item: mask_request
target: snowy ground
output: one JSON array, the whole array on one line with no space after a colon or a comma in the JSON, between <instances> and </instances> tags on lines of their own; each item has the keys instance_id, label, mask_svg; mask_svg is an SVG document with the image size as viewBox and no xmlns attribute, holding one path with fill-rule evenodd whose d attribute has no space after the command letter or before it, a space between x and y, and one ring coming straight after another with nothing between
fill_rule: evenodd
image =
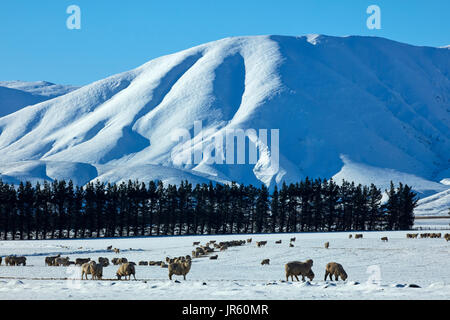
<instances>
[{"instance_id":1,"label":"snowy ground","mask_svg":"<svg viewBox=\"0 0 450 320\"><path fill-rule=\"evenodd\" d=\"M96 259L100 256L111 258L123 256L136 263L142 260L164 260L166 256L178 256L191 254L193 241L206 242L213 239L219 241L237 239L247 239L247 235L215 236L203 236L119 239L48 241L0 242L0 253L2 257L10 254L27 255L27 267L0 266L0 299L213 299L217 300L228 299L242 300L253 299L450 299L450 270L448 266L450 254L450 244L443 239L406 239L405 232L364 232L364 239L348 239L348 233L308 233L298 234L252 235L253 243L231 248L227 251L218 253L218 261L205 258L194 259L187 281L175 276L174 281L169 281L167 269L151 266L136 266L137 281L118 281L113 278L118 267L112 266L104 268L104 281L79 280L79 267L47 267L44 263L44 256L59 254L70 257L72 261L78 257L88 257ZM295 260L305 260L310 258L314 260L313 270L317 278L310 282L284 282L284 263ZM349 276L346 282L331 283L323 281L325 264L335 260L343 265ZM123 251L118 255L105 251L108 245L119 248ZM268 240L265 248L256 248L256 240ZM296 236L295 248L289 248L289 238ZM259 262L268 257L271 261L270 266L262 266ZM325 249L323 245L325 241L330 241L330 249ZM390 239L387 243L380 240L383 235ZM409 284L416 284L422 288L410 288ZM283 244L274 244L280 238Z\"/></svg>"}]
</instances>

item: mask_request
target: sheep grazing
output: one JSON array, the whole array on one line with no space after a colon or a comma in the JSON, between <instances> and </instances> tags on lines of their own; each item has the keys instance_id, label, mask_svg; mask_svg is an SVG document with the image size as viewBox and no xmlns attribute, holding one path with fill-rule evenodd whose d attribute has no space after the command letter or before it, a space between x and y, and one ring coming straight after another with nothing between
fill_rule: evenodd
<instances>
[{"instance_id":1,"label":"sheep grazing","mask_svg":"<svg viewBox=\"0 0 450 320\"><path fill-rule=\"evenodd\" d=\"M184 279L185 280L186 280L186 276L189 272L191 268L191 262L189 259L188 261L175 263L171 263L168 267L169 275L169 279L172 280L172 276L175 275L182 275Z\"/></svg>"},{"instance_id":2,"label":"sheep grazing","mask_svg":"<svg viewBox=\"0 0 450 320\"><path fill-rule=\"evenodd\" d=\"M282 242L282 240L279 240L274 242L277 244L281 244Z\"/></svg>"},{"instance_id":3,"label":"sheep grazing","mask_svg":"<svg viewBox=\"0 0 450 320\"><path fill-rule=\"evenodd\" d=\"M88 280L87 274L92 274L91 271L91 265L96 265L96 263L95 261L91 261L89 262L83 263L81 266L81 270L82 274L81 275L81 279L82 281L85 276L86 280ZM92 270L94 270L93 268Z\"/></svg>"},{"instance_id":4,"label":"sheep grazing","mask_svg":"<svg viewBox=\"0 0 450 320\"><path fill-rule=\"evenodd\" d=\"M408 234L410 233L406 234L406 237L409 238L417 238L419 234L418 233L414 234Z\"/></svg>"},{"instance_id":5,"label":"sheep grazing","mask_svg":"<svg viewBox=\"0 0 450 320\"><path fill-rule=\"evenodd\" d=\"M310 274L311 268L313 265L313 260L310 259L304 262L295 261L287 263L285 266L286 277L286 281L288 281L290 275L293 282L293 280L294 275L298 282L299 281L298 276L299 275L303 276L302 277L302 281L305 281L305 276L309 276L307 275Z\"/></svg>"},{"instance_id":6,"label":"sheep grazing","mask_svg":"<svg viewBox=\"0 0 450 320\"><path fill-rule=\"evenodd\" d=\"M127 263L125 263L121 265L116 273L118 280L121 280L121 277L125 277L126 280L128 275L129 279L130 280L131 280L131 276L132 274L134 278L136 281L135 272L135 267L133 264Z\"/></svg>"},{"instance_id":7,"label":"sheep grazing","mask_svg":"<svg viewBox=\"0 0 450 320\"><path fill-rule=\"evenodd\" d=\"M324 246L327 250L329 247L329 242L326 242L324 245Z\"/></svg>"},{"instance_id":8,"label":"sheep grazing","mask_svg":"<svg viewBox=\"0 0 450 320\"><path fill-rule=\"evenodd\" d=\"M252 242L252 238L250 238L246 240L247 243L251 243Z\"/></svg>"},{"instance_id":9,"label":"sheep grazing","mask_svg":"<svg viewBox=\"0 0 450 320\"><path fill-rule=\"evenodd\" d=\"M96 264L95 261L93 261L94 263L90 265L90 271L92 276L92 280L101 280L103 276L103 268L102 264Z\"/></svg>"},{"instance_id":10,"label":"sheep grazing","mask_svg":"<svg viewBox=\"0 0 450 320\"><path fill-rule=\"evenodd\" d=\"M99 264L103 266L101 267L105 267L109 266L110 263L108 258L103 257L99 257L98 260Z\"/></svg>"},{"instance_id":11,"label":"sheep grazing","mask_svg":"<svg viewBox=\"0 0 450 320\"><path fill-rule=\"evenodd\" d=\"M193 246L197 246L200 245L200 242L193 242Z\"/></svg>"},{"instance_id":12,"label":"sheep grazing","mask_svg":"<svg viewBox=\"0 0 450 320\"><path fill-rule=\"evenodd\" d=\"M388 237L382 237L381 240L387 242L388 242Z\"/></svg>"},{"instance_id":13,"label":"sheep grazing","mask_svg":"<svg viewBox=\"0 0 450 320\"><path fill-rule=\"evenodd\" d=\"M359 239L363 238L363 234L355 234L355 239Z\"/></svg>"},{"instance_id":14,"label":"sheep grazing","mask_svg":"<svg viewBox=\"0 0 450 320\"><path fill-rule=\"evenodd\" d=\"M296 237L290 239L291 242L295 242L296 241Z\"/></svg>"},{"instance_id":15,"label":"sheep grazing","mask_svg":"<svg viewBox=\"0 0 450 320\"><path fill-rule=\"evenodd\" d=\"M266 245L267 243L267 241L258 241L260 242L256 242L257 246L257 247L261 247Z\"/></svg>"},{"instance_id":16,"label":"sheep grazing","mask_svg":"<svg viewBox=\"0 0 450 320\"><path fill-rule=\"evenodd\" d=\"M78 258L75 260L75 264L78 265L82 266L85 263L87 263L91 261L91 259L89 258Z\"/></svg>"},{"instance_id":17,"label":"sheep grazing","mask_svg":"<svg viewBox=\"0 0 450 320\"><path fill-rule=\"evenodd\" d=\"M70 264L69 257L63 258L59 257L54 260L54 266L69 266Z\"/></svg>"},{"instance_id":18,"label":"sheep grazing","mask_svg":"<svg viewBox=\"0 0 450 320\"><path fill-rule=\"evenodd\" d=\"M338 281L338 278L341 277L341 278L344 282L347 278L347 274L341 264L335 262L331 262L326 265L326 269L324 281L326 281L329 274L329 276L331 281L333 281L332 276L333 274L335 277L335 281Z\"/></svg>"},{"instance_id":19,"label":"sheep grazing","mask_svg":"<svg viewBox=\"0 0 450 320\"><path fill-rule=\"evenodd\" d=\"M289 247L294 247L294 244L291 243L290 242Z\"/></svg>"},{"instance_id":20,"label":"sheep grazing","mask_svg":"<svg viewBox=\"0 0 450 320\"><path fill-rule=\"evenodd\" d=\"M60 254L56 255L58 256L49 256L45 258L45 265L50 266L54 266L55 260L60 257Z\"/></svg>"},{"instance_id":21,"label":"sheep grazing","mask_svg":"<svg viewBox=\"0 0 450 320\"><path fill-rule=\"evenodd\" d=\"M262 259L261 265L269 265L270 263L270 259L264 259L263 261Z\"/></svg>"},{"instance_id":22,"label":"sheep grazing","mask_svg":"<svg viewBox=\"0 0 450 320\"><path fill-rule=\"evenodd\" d=\"M217 260L218 259L218 255L214 255L216 256L211 256L210 259L213 260Z\"/></svg>"},{"instance_id":23,"label":"sheep grazing","mask_svg":"<svg viewBox=\"0 0 450 320\"><path fill-rule=\"evenodd\" d=\"M26 266L26 257L22 256L8 256L9 260L8 262L10 266L17 266L21 265ZM5 259L5 264L6 262L6 257Z\"/></svg>"}]
</instances>

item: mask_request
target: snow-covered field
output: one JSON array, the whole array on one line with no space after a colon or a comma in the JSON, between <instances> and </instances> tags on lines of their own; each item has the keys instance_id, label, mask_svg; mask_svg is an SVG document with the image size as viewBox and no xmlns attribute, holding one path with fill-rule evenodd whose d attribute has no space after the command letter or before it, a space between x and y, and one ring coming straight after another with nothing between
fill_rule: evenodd
<instances>
[{"instance_id":1,"label":"snow-covered field","mask_svg":"<svg viewBox=\"0 0 450 320\"><path fill-rule=\"evenodd\" d=\"M144 238L85 240L0 242L0 253L2 257L9 254L26 255L27 267L0 266L0 299L212 299L216 300L229 299L240 300L257 299L450 299L450 270L448 266L450 254L450 244L443 239L406 239L405 232L364 232L364 239L349 239L346 233L319 233L252 235L162 237ZM116 265L104 268L104 281L79 281L80 273L79 267L49 267L44 264L44 256L59 254L70 257L72 261L78 257L89 257L95 259L99 257L125 257L137 263L142 260L164 260L166 256L172 257L191 254L193 241L205 243L209 240L223 241L253 237L253 243L231 248L224 252L218 252L218 260L203 258L194 259L186 281L175 275L173 281L168 280L168 270L154 266L136 266L137 281L119 281L115 279ZM310 258L314 261L313 270L316 277L312 282L285 282L284 263L295 260L303 261ZM323 280L326 262L336 261L343 265L349 276L347 281L332 282ZM122 249L118 255L106 250L109 245ZM259 240L268 240L266 247L257 248L255 243ZM296 236L295 247L289 248L289 238ZM261 266L261 260L270 258L270 265ZM390 240L384 243L379 239L386 235ZM326 241L330 241L330 249L323 248ZM407 287L414 283L421 288ZM274 244L281 239L283 244Z\"/></svg>"}]
</instances>

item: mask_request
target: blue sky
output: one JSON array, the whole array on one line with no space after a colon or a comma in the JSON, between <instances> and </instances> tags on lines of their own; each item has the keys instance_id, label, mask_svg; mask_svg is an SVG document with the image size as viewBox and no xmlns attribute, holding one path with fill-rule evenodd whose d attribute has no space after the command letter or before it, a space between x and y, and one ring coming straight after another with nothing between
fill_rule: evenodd
<instances>
[{"instance_id":1,"label":"blue sky","mask_svg":"<svg viewBox=\"0 0 450 320\"><path fill-rule=\"evenodd\" d=\"M126 1L118 0L1 0L0 5L0 80L24 80L28 81L43 80L65 84L83 85L117 73L132 69L156 57L189 48L193 46L231 36L276 34L289 35L300 35L315 33L339 36L350 35L366 35L383 37L416 45L441 46L450 45L450 1L446 0L280 0L183 0L130 0ZM381 30L370 30L366 27L367 7L374 4L381 8ZM66 21L69 16L66 12L67 7L74 4L81 8L81 30L70 30L66 28Z\"/></svg>"}]
</instances>

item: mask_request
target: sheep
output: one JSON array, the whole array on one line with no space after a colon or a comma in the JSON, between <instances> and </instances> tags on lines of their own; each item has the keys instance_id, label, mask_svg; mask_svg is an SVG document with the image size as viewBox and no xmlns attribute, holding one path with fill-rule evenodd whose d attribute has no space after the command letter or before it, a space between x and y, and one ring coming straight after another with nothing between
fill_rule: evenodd
<instances>
[{"instance_id":1,"label":"sheep","mask_svg":"<svg viewBox=\"0 0 450 320\"><path fill-rule=\"evenodd\" d=\"M76 265L80 265L81 266L85 263L87 263L91 261L91 259L89 258L77 258L75 261Z\"/></svg>"},{"instance_id":2,"label":"sheep","mask_svg":"<svg viewBox=\"0 0 450 320\"><path fill-rule=\"evenodd\" d=\"M160 266L162 268L168 268L169 265L165 263L161 263Z\"/></svg>"},{"instance_id":3,"label":"sheep","mask_svg":"<svg viewBox=\"0 0 450 320\"><path fill-rule=\"evenodd\" d=\"M200 245L200 242L193 242L193 246L197 246Z\"/></svg>"},{"instance_id":4,"label":"sheep","mask_svg":"<svg viewBox=\"0 0 450 320\"><path fill-rule=\"evenodd\" d=\"M110 263L108 258L100 257L99 256L98 261L100 265L101 263L102 267L106 267L109 266Z\"/></svg>"},{"instance_id":5,"label":"sheep","mask_svg":"<svg viewBox=\"0 0 450 320\"><path fill-rule=\"evenodd\" d=\"M125 263L121 265L116 273L118 280L121 280L121 277L125 277L126 280L128 275L129 279L130 280L131 280L131 276L132 274L134 278L136 281L135 272L135 267L133 264L127 263Z\"/></svg>"},{"instance_id":6,"label":"sheep","mask_svg":"<svg viewBox=\"0 0 450 320\"><path fill-rule=\"evenodd\" d=\"M148 262L146 261L139 261L138 265L139 264L141 266L148 266Z\"/></svg>"},{"instance_id":7,"label":"sheep","mask_svg":"<svg viewBox=\"0 0 450 320\"><path fill-rule=\"evenodd\" d=\"M444 239L448 242L450 239L450 234L446 233L444 236Z\"/></svg>"},{"instance_id":8,"label":"sheep","mask_svg":"<svg viewBox=\"0 0 450 320\"><path fill-rule=\"evenodd\" d=\"M2 257L0 257L0 266L2 262Z\"/></svg>"},{"instance_id":9,"label":"sheep","mask_svg":"<svg viewBox=\"0 0 450 320\"><path fill-rule=\"evenodd\" d=\"M81 266L81 279L82 281L85 275L86 280L88 280L87 274L91 274L91 265L95 265L96 263L95 261L91 261L89 262L83 263Z\"/></svg>"},{"instance_id":10,"label":"sheep","mask_svg":"<svg viewBox=\"0 0 450 320\"><path fill-rule=\"evenodd\" d=\"M294 244L291 243L290 242L289 247L294 247Z\"/></svg>"},{"instance_id":11,"label":"sheep","mask_svg":"<svg viewBox=\"0 0 450 320\"><path fill-rule=\"evenodd\" d=\"M13 265L11 264L12 258L12 256L7 256L4 258L5 264L6 265Z\"/></svg>"},{"instance_id":12,"label":"sheep","mask_svg":"<svg viewBox=\"0 0 450 320\"><path fill-rule=\"evenodd\" d=\"M382 237L381 240L387 242L388 242L388 237Z\"/></svg>"},{"instance_id":13,"label":"sheep","mask_svg":"<svg viewBox=\"0 0 450 320\"><path fill-rule=\"evenodd\" d=\"M112 249L112 245L107 247L107 251L111 251Z\"/></svg>"},{"instance_id":14,"label":"sheep","mask_svg":"<svg viewBox=\"0 0 450 320\"><path fill-rule=\"evenodd\" d=\"M290 275L293 282L294 275L298 282L299 281L298 276L299 275L303 276L302 277L302 281L305 281L305 275L306 277L309 273L310 275L311 268L313 265L313 260L310 259L304 262L295 261L287 263L285 266L286 277L286 281L288 281Z\"/></svg>"},{"instance_id":15,"label":"sheep","mask_svg":"<svg viewBox=\"0 0 450 320\"><path fill-rule=\"evenodd\" d=\"M347 274L341 264L335 262L331 262L326 265L326 269L324 281L328 280L327 279L328 274L329 276L331 281L333 280L332 277L333 274L335 277L335 281L338 281L338 277L342 277L341 278L344 282L347 278Z\"/></svg>"},{"instance_id":16,"label":"sheep","mask_svg":"<svg viewBox=\"0 0 450 320\"><path fill-rule=\"evenodd\" d=\"M9 263L10 265L15 266L21 265L26 266L26 257L22 256L10 256ZM5 261L6 263L6 258Z\"/></svg>"},{"instance_id":17,"label":"sheep","mask_svg":"<svg viewBox=\"0 0 450 320\"><path fill-rule=\"evenodd\" d=\"M326 242L324 245L324 246L327 250L329 247L329 242Z\"/></svg>"},{"instance_id":18,"label":"sheep","mask_svg":"<svg viewBox=\"0 0 450 320\"><path fill-rule=\"evenodd\" d=\"M128 262L129 261L125 258L114 258L113 257L112 262L114 265L118 265L123 264Z\"/></svg>"},{"instance_id":19,"label":"sheep","mask_svg":"<svg viewBox=\"0 0 450 320\"><path fill-rule=\"evenodd\" d=\"M261 265L269 265L270 263L270 259L264 259L263 261L262 259Z\"/></svg>"},{"instance_id":20,"label":"sheep","mask_svg":"<svg viewBox=\"0 0 450 320\"><path fill-rule=\"evenodd\" d=\"M224 251L228 249L228 247L229 246L225 245L220 247L220 251Z\"/></svg>"},{"instance_id":21,"label":"sheep","mask_svg":"<svg viewBox=\"0 0 450 320\"><path fill-rule=\"evenodd\" d=\"M56 255L58 256L49 256L45 258L45 264L48 266L53 266L56 259L60 257L60 254Z\"/></svg>"},{"instance_id":22,"label":"sheep","mask_svg":"<svg viewBox=\"0 0 450 320\"><path fill-rule=\"evenodd\" d=\"M279 240L274 242L277 244L281 244L282 242L282 240Z\"/></svg>"},{"instance_id":23,"label":"sheep","mask_svg":"<svg viewBox=\"0 0 450 320\"><path fill-rule=\"evenodd\" d=\"M93 261L94 263L90 265L90 272L92 276L92 280L101 280L103 275L103 265L101 264L96 264L95 261Z\"/></svg>"},{"instance_id":24,"label":"sheep","mask_svg":"<svg viewBox=\"0 0 450 320\"><path fill-rule=\"evenodd\" d=\"M295 242L296 241L296 237L290 239L291 242Z\"/></svg>"},{"instance_id":25,"label":"sheep","mask_svg":"<svg viewBox=\"0 0 450 320\"><path fill-rule=\"evenodd\" d=\"M348 238L351 239L352 239L352 234L349 234Z\"/></svg>"},{"instance_id":26,"label":"sheep","mask_svg":"<svg viewBox=\"0 0 450 320\"><path fill-rule=\"evenodd\" d=\"M114 253L119 254L120 253L120 249L116 248L114 248Z\"/></svg>"},{"instance_id":27,"label":"sheep","mask_svg":"<svg viewBox=\"0 0 450 320\"><path fill-rule=\"evenodd\" d=\"M257 247L261 247L266 245L267 243L267 241L258 241L260 242L256 242L257 246Z\"/></svg>"},{"instance_id":28,"label":"sheep","mask_svg":"<svg viewBox=\"0 0 450 320\"><path fill-rule=\"evenodd\" d=\"M251 243L252 242L252 238L250 238L246 240L247 243Z\"/></svg>"},{"instance_id":29,"label":"sheep","mask_svg":"<svg viewBox=\"0 0 450 320\"><path fill-rule=\"evenodd\" d=\"M187 261L182 263L181 262L175 263L171 263L168 267L169 275L169 279L172 280L172 276L175 275L182 275L184 279L185 280L186 280L186 276L189 272L191 268L191 261Z\"/></svg>"},{"instance_id":30,"label":"sheep","mask_svg":"<svg viewBox=\"0 0 450 320\"><path fill-rule=\"evenodd\" d=\"M214 255L216 256L211 256L210 259L213 260L217 260L218 259L218 255Z\"/></svg>"},{"instance_id":31,"label":"sheep","mask_svg":"<svg viewBox=\"0 0 450 320\"><path fill-rule=\"evenodd\" d=\"M69 263L69 257L63 258L59 257L54 260L54 266L67 266L71 265Z\"/></svg>"},{"instance_id":32,"label":"sheep","mask_svg":"<svg viewBox=\"0 0 450 320\"><path fill-rule=\"evenodd\" d=\"M358 239L363 238L363 234L355 234L355 239Z\"/></svg>"},{"instance_id":33,"label":"sheep","mask_svg":"<svg viewBox=\"0 0 450 320\"><path fill-rule=\"evenodd\" d=\"M213 240L209 241L209 243L214 244L216 243L216 240Z\"/></svg>"}]
</instances>

